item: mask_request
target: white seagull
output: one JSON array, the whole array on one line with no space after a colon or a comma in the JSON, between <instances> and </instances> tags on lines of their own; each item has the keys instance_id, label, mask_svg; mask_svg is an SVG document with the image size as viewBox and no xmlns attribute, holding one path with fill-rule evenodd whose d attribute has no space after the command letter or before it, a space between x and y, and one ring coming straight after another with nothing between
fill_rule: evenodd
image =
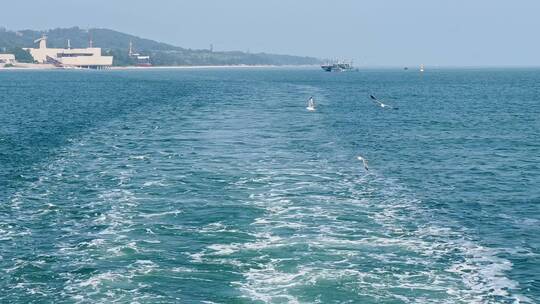
<instances>
[{"instance_id":1,"label":"white seagull","mask_svg":"<svg viewBox=\"0 0 540 304\"><path fill-rule=\"evenodd\" d=\"M308 105L306 109L309 111L315 111L315 103L313 97L310 97L308 100Z\"/></svg>"},{"instance_id":2,"label":"white seagull","mask_svg":"<svg viewBox=\"0 0 540 304\"><path fill-rule=\"evenodd\" d=\"M369 171L368 165L368 161L363 157L362 156L358 156L357 159L363 162L364 167L366 171Z\"/></svg>"},{"instance_id":3,"label":"white seagull","mask_svg":"<svg viewBox=\"0 0 540 304\"><path fill-rule=\"evenodd\" d=\"M398 109L389 105L385 104L377 99L375 96L371 95L370 96L371 100L376 103L383 108L387 107L391 109Z\"/></svg>"}]
</instances>

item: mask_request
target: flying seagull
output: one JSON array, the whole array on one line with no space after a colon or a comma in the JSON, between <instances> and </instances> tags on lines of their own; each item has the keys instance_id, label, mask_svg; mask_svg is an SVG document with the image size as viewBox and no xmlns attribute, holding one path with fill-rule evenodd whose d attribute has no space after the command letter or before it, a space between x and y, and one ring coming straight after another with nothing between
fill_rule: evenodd
<instances>
[{"instance_id":1,"label":"flying seagull","mask_svg":"<svg viewBox=\"0 0 540 304\"><path fill-rule=\"evenodd\" d=\"M364 169L367 171L369 171L368 164L367 160L361 156L358 156L357 159L363 162Z\"/></svg>"},{"instance_id":2,"label":"flying seagull","mask_svg":"<svg viewBox=\"0 0 540 304\"><path fill-rule=\"evenodd\" d=\"M399 109L394 107L393 107L389 105L385 104L377 99L375 96L371 95L370 96L371 100L376 103L383 108L387 107L391 109Z\"/></svg>"}]
</instances>

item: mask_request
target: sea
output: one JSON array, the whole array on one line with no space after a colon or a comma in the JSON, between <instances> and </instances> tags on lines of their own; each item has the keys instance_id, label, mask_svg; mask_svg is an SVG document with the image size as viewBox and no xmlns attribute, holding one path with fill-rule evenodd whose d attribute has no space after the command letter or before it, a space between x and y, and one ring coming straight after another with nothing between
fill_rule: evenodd
<instances>
[{"instance_id":1,"label":"sea","mask_svg":"<svg viewBox=\"0 0 540 304\"><path fill-rule=\"evenodd\" d=\"M494 68L428 69L424 72L396 69L362 69L358 72L327 73L317 68L212 68L204 69L179 69L0 71L0 303L488 303L540 303L540 68ZM310 96L316 101L316 111L305 110ZM390 106L381 108L369 95ZM367 159L368 171L357 156Z\"/></svg>"}]
</instances>

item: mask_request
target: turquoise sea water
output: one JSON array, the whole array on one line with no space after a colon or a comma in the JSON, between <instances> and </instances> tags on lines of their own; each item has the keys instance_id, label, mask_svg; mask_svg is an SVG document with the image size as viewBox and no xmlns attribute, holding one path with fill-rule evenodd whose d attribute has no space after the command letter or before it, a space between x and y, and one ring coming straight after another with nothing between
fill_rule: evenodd
<instances>
[{"instance_id":1,"label":"turquoise sea water","mask_svg":"<svg viewBox=\"0 0 540 304\"><path fill-rule=\"evenodd\" d=\"M370 70L353 73L325 73L315 69L213 69L204 70L82 71L22 71L0 72L0 303L537 303L540 296L540 69L428 70L423 75L414 71ZM383 109L368 101L371 93L400 110ZM313 113L305 110L307 97L314 96L319 108ZM370 171L366 173L356 156L368 158Z\"/></svg>"}]
</instances>

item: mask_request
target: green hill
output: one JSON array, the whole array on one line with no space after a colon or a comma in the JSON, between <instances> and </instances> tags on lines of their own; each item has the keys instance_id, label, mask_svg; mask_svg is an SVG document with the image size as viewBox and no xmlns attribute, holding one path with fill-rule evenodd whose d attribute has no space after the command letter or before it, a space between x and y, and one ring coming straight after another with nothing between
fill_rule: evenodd
<instances>
[{"instance_id":1,"label":"green hill","mask_svg":"<svg viewBox=\"0 0 540 304\"><path fill-rule=\"evenodd\" d=\"M133 64L128 55L129 42L132 41L138 53L151 56L153 65L161 66L190 65L237 65L241 64L250 65L308 65L319 64L320 60L316 58L262 53L248 53L236 51L222 52L212 52L208 50L192 50L131 35L108 29L83 29L76 27L70 28L59 28L46 31L23 30L19 31L9 31L0 27L0 51L10 51L19 54L18 58L25 55L20 53L20 48L27 47L35 47L34 40L39 38L45 33L48 38L48 47L66 47L68 38L73 48L88 47L89 39L93 40L93 46L102 48L104 55L114 55L114 66L124 66Z\"/></svg>"}]
</instances>

